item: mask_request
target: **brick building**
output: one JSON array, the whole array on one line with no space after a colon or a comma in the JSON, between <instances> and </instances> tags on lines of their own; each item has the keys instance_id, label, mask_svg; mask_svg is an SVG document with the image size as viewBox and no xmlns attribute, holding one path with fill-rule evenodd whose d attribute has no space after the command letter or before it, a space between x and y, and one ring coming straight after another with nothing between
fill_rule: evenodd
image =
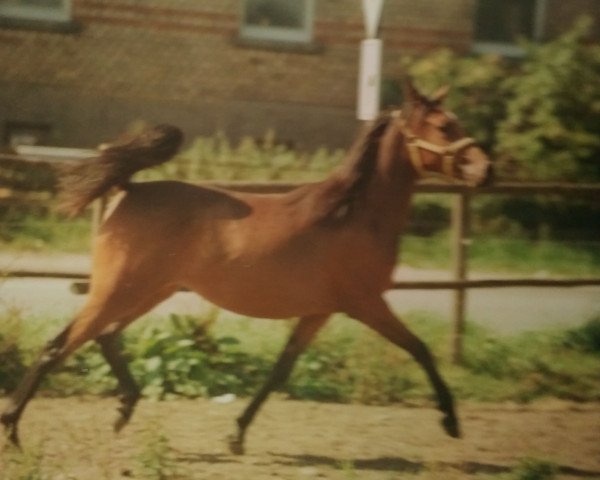
<instances>
[{"instance_id":1,"label":"brick building","mask_svg":"<svg viewBox=\"0 0 600 480\"><path fill-rule=\"evenodd\" d=\"M19 142L81 147L91 147L138 121L173 123L183 128L188 137L223 130L233 138L243 135L261 136L267 128L274 128L280 138L305 148L323 144L346 146L356 130L355 109L359 42L364 36L361 0L0 0L0 139L4 145ZM383 79L388 80L400 77L400 55L423 53L442 46L466 53L495 51L507 55L519 55L514 39L519 34L542 40L560 33L582 12L600 17L595 0L385 0L380 34L384 41Z\"/></svg>"}]
</instances>

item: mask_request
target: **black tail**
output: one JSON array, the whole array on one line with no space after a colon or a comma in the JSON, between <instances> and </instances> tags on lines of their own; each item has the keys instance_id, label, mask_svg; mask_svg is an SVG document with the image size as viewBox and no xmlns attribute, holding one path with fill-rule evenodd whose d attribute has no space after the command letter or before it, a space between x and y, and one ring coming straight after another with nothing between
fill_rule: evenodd
<instances>
[{"instance_id":1,"label":"black tail","mask_svg":"<svg viewBox=\"0 0 600 480\"><path fill-rule=\"evenodd\" d=\"M132 175L140 170L164 163L175 155L183 141L183 134L179 128L169 125L160 125L147 129L136 135L127 134L120 137L112 143L100 145L98 156L74 165L65 166L60 169L59 187L61 192L60 209L71 216L79 215L89 203L108 192L113 187L125 187L129 182Z\"/></svg>"}]
</instances>

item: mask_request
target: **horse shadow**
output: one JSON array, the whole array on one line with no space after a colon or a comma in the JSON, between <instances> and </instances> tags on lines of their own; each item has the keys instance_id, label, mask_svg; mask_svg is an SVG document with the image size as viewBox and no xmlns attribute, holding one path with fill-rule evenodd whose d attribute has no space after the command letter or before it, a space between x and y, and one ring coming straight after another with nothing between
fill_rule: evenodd
<instances>
[{"instance_id":1,"label":"horse shadow","mask_svg":"<svg viewBox=\"0 0 600 480\"><path fill-rule=\"evenodd\" d=\"M516 465L505 465L472 461L461 461L457 462L439 461L430 462L409 460L405 458L393 456L385 456L373 458L343 458L320 455L302 454L291 454L268 452L271 462L276 465L301 468L306 467L329 467L342 470L346 465L358 472L364 471L418 474L435 469L450 469L470 475L504 475L514 471ZM239 457L226 453L204 454L185 452L178 452L176 460L190 464L200 464L204 463L215 464L238 463ZM565 465L555 465L556 473L563 475L569 475L573 477L595 479L600 478L600 472L587 470Z\"/></svg>"},{"instance_id":2,"label":"horse shadow","mask_svg":"<svg viewBox=\"0 0 600 480\"><path fill-rule=\"evenodd\" d=\"M465 474L474 475L480 474L489 475L503 475L514 471L516 465L504 465L472 461L452 462L427 462L413 461L400 457L384 457L361 459L342 459L316 455L297 455L270 453L271 456L275 458L274 463L287 466L305 467L310 466L321 466L339 468L349 464L354 471L375 471L414 474L422 473L433 468L457 470ZM591 478L596 479L600 478L600 472L587 470L565 465L556 465L556 473L563 475L568 475L580 478Z\"/></svg>"}]
</instances>

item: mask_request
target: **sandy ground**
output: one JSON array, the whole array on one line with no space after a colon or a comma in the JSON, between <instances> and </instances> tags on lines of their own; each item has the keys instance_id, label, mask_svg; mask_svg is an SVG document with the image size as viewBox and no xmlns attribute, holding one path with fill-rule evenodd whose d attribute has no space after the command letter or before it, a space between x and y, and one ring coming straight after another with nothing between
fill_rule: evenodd
<instances>
[{"instance_id":1,"label":"sandy ground","mask_svg":"<svg viewBox=\"0 0 600 480\"><path fill-rule=\"evenodd\" d=\"M38 398L31 402L21 425L22 440L29 459L36 458L38 470L48 473L45 478L60 480L73 479L179 478L184 479L361 479L371 480L412 479L497 479L516 478L509 473L525 458L543 460L556 465L559 479L600 479L600 405L566 403L553 400L526 406L508 404L460 405L464 436L459 441L446 437L438 423L438 412L428 407L339 405L285 400L279 397L269 401L249 432L245 456L233 456L227 449L225 438L232 430L234 419L244 406L243 399L222 405L210 400L142 401L130 425L116 437L109 427L116 404L114 399L83 397L61 399ZM19 456L9 448L4 448L0 461L0 478L8 480L5 472L15 472Z\"/></svg>"}]
</instances>

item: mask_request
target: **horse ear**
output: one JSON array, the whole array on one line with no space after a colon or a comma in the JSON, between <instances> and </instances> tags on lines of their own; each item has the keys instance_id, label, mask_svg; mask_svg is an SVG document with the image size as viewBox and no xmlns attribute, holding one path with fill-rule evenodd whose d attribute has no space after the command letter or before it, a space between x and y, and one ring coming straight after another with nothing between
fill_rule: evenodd
<instances>
[{"instance_id":1,"label":"horse ear","mask_svg":"<svg viewBox=\"0 0 600 480\"><path fill-rule=\"evenodd\" d=\"M450 86L446 85L437 90L431 97L431 101L437 103L441 103L444 101L448 94L450 90Z\"/></svg>"},{"instance_id":2,"label":"horse ear","mask_svg":"<svg viewBox=\"0 0 600 480\"><path fill-rule=\"evenodd\" d=\"M403 95L405 103L418 103L423 102L424 96L418 91L413 82L411 78L407 76L403 82Z\"/></svg>"}]
</instances>

